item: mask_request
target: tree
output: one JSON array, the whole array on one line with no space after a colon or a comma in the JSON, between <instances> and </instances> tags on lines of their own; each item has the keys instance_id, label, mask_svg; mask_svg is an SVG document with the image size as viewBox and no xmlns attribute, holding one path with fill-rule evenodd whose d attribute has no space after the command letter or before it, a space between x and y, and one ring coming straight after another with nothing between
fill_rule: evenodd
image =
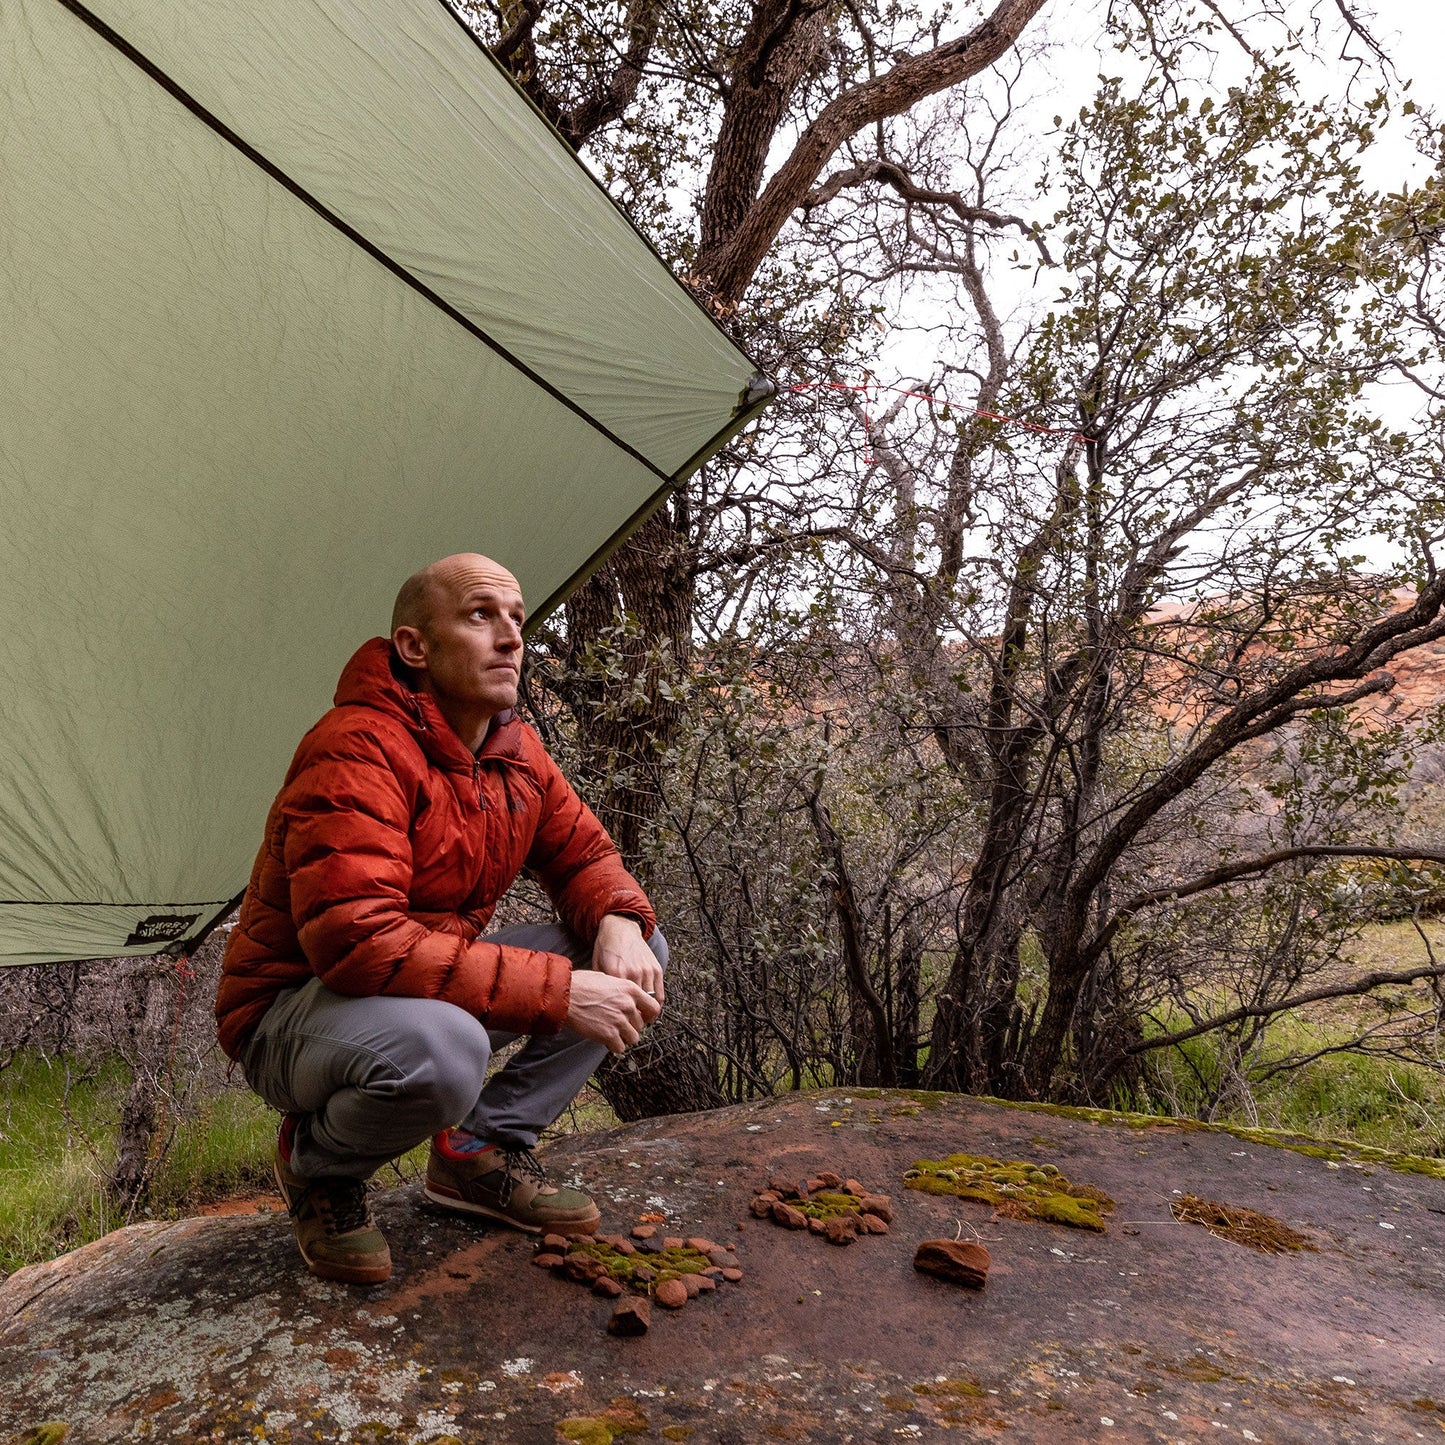
<instances>
[{"instance_id":1,"label":"tree","mask_svg":"<svg viewBox=\"0 0 1445 1445\"><path fill-rule=\"evenodd\" d=\"M899 274L924 269L952 277L971 317L958 328L965 352L942 368L954 385L919 382L913 412L898 400L870 426L879 527L864 530L842 517L831 528L876 587L883 628L913 686L901 726L924 730L976 800L981 840L961 892L953 960L937 1002L927 1077L936 1085L1035 1098L1103 1089L1138 1052L1299 1004L1288 970L1235 1011L1145 1040L1138 1031L1149 990L1119 971L1121 943L1153 910L1311 858L1445 858L1438 844L1313 834L1239 855L1248 838L1215 828L1216 857L1181 875L1181 836L1199 823L1190 801L1259 741L1311 719L1337 719L1392 687L1391 660L1445 635L1445 579L1436 568L1441 519L1438 416L1396 430L1380 420L1370 384L1397 369L1437 376L1441 358L1428 292L1427 226L1381 229L1382 202L1361 180L1360 163L1387 111L1383 94L1356 105L1305 104L1288 63L1254 57L1248 77L1217 97L1182 71L1183 43L1155 55L1135 89L1114 78L1061 137L1063 205L1049 230L1059 246L1061 292L1012 357L979 264L979 228L946 175L924 180L928 149L892 170L911 179L873 215L870 245ZM1393 537L1403 558L1389 573L1365 574L1356 550L1372 533ZM990 419L999 409L1051 428L1043 440ZM1165 749L1150 757L1139 742L1160 718L1172 718ZM1030 980L1021 953L1036 943L1044 976ZM1334 984L1335 996L1380 986L1378 977ZM1119 46L1138 53L1144 37L1119 23ZM1161 614L1168 596L1193 599Z\"/></svg>"},{"instance_id":2,"label":"tree","mask_svg":"<svg viewBox=\"0 0 1445 1445\"><path fill-rule=\"evenodd\" d=\"M1031 176L1012 141L1013 89L1030 69L1015 40L1039 7L1001 5L962 39L947 40L937 17L869 8L755 4L702 13L640 5L599 13L537 3L494 12L485 26L505 64L642 220L719 316L800 391L661 510L543 633L544 680L572 709L580 762L629 857L653 867L671 772L698 755L682 745L700 643L712 660L751 631L755 670L766 639L817 616L857 678L873 667L872 717L888 711L919 778L958 803L962 825L908 877L858 867L856 840L828 787L787 783L808 832L787 834L831 882L822 933L838 944L852 1043L826 1045L840 1068L887 1077L910 1046L886 1016L894 909L911 917L952 895L957 921L933 1025L928 1073L934 1083L1034 1096L1102 1088L1134 1059L1151 994L1128 970L1151 919L1168 916L1182 857L1198 857L1201 879L1248 861L1226 829L1201 840L1197 802L1260 740L1312 714L1349 708L1389 686L1381 667L1438 634L1440 599L1431 546L1440 521L1409 489L1439 465L1430 423L1393 431L1370 414L1368 386L1393 368L1429 372L1431 197L1397 197L1389 228L1356 167L1388 109L1382 96L1309 107L1290 65L1306 56L1282 6L1245 19L1153 0L1112 13L1114 40L1144 67L1135 86L1115 79L1058 142L1065 206L1048 228L1024 218ZM870 319L885 285L953 310L953 343L912 396L866 397ZM622 1102L629 1113L715 1102L707 1030L694 1020L690 1055L665 1039ZM1036 264L1063 288L1052 311L1017 325L996 303L1001 275ZM1392 609L1387 579L1363 576L1350 548L1371 529L1397 537L1415 600ZM1241 43L1246 84L1213 86L1219 40ZM1239 879L1329 854L1263 846ZM1188 721L1162 747L1153 728L1173 689ZM936 870L971 833L972 865L949 877ZM838 596L851 585L877 601L838 615ZM996 419L1005 413L1061 434L1046 441ZM1166 626L1155 606L1169 595L1194 599ZM1286 1000L1273 984L1251 1006L1271 1011ZM740 1076L768 1069L723 1052ZM1392 840L1330 844L1402 851ZM970 65L1008 53L988 75ZM1345 6L1349 37L1367 35ZM787 152L765 184L767 156Z\"/></svg>"}]
</instances>

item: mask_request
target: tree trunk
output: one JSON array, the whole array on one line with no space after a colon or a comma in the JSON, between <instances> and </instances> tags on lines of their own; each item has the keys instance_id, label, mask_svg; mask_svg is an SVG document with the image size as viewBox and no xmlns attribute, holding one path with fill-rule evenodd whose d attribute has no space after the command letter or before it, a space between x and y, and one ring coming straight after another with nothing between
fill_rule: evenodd
<instances>
[{"instance_id":1,"label":"tree trunk","mask_svg":"<svg viewBox=\"0 0 1445 1445\"><path fill-rule=\"evenodd\" d=\"M170 970L164 960L153 960L129 983L126 1009L129 1025L129 1047L132 1081L124 1103L117 1134L117 1153L109 1184L112 1198L128 1218L144 1202L158 1159L155 1149L164 1085L162 1078L174 992Z\"/></svg>"},{"instance_id":2,"label":"tree trunk","mask_svg":"<svg viewBox=\"0 0 1445 1445\"><path fill-rule=\"evenodd\" d=\"M646 845L661 804L656 769L675 740L681 717L681 685L690 661L693 590L686 539L666 509L645 523L567 603L569 663L582 691L572 706L577 720L584 781L592 782L590 801L629 866L647 886ZM619 1059L608 1059L598 1071L596 1083L621 1120L721 1107L726 1101L717 1081L716 1062L674 1025L666 1012L637 1046ZM601 644L622 670L621 678L604 676L582 664L588 648ZM626 624L616 641L604 641L608 628Z\"/></svg>"},{"instance_id":3,"label":"tree trunk","mask_svg":"<svg viewBox=\"0 0 1445 1445\"><path fill-rule=\"evenodd\" d=\"M607 1059L596 1074L597 1085L620 1120L627 1122L659 1115L693 1112L722 1107L727 1101L719 1087L715 1058L688 1036L665 1012L628 1053Z\"/></svg>"}]
</instances>

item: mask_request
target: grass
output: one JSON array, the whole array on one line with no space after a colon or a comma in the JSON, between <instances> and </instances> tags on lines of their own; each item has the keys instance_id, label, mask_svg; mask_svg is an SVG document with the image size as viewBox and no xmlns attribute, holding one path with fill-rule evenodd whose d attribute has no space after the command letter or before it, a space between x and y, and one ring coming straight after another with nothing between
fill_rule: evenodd
<instances>
[{"instance_id":1,"label":"grass","mask_svg":"<svg viewBox=\"0 0 1445 1445\"><path fill-rule=\"evenodd\" d=\"M107 1196L105 1182L113 1165L116 1122L130 1080L118 1060L67 1080L66 1062L22 1054L0 1076L0 1276L91 1241L128 1222ZM177 1122L170 1147L156 1174L142 1218L181 1218L222 1199L274 1193L270 1171L278 1116L244 1085L217 1086ZM554 1133L591 1132L617 1123L601 1096L586 1090L554 1127ZM421 1178L429 1148L423 1143L376 1177L382 1188Z\"/></svg>"},{"instance_id":2,"label":"grass","mask_svg":"<svg viewBox=\"0 0 1445 1445\"><path fill-rule=\"evenodd\" d=\"M1209 1092L1203 1080L1213 1081L1221 1074L1218 1042L1206 1035L1150 1057L1152 1080L1123 1104L1138 1110L1207 1118L1216 1122L1281 1129L1427 1157L1445 1157L1445 1071L1393 1058L1335 1053L1251 1084L1249 1097L1233 1096L1211 1110ZM1393 999L1342 999L1278 1018L1272 1023L1262 1055L1251 1061L1249 1070L1257 1079L1272 1060L1308 1053L1354 1036L1361 1026L1379 1022L1382 1000L1402 1008L1413 993L1417 1005L1427 986L1385 991ZM1429 961L1415 927L1406 922L1371 925L1355 945L1350 973L1359 970L1400 971ZM1445 920L1429 920L1424 926L1438 954L1445 952Z\"/></svg>"}]
</instances>

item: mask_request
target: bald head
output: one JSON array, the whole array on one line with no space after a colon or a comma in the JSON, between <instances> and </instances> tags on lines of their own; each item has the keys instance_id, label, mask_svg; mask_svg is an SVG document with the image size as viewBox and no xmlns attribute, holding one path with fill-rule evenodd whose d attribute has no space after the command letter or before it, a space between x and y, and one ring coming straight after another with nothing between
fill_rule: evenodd
<instances>
[{"instance_id":1,"label":"bald head","mask_svg":"<svg viewBox=\"0 0 1445 1445\"><path fill-rule=\"evenodd\" d=\"M410 671L416 687L432 695L449 725L473 752L484 740L491 718L516 706L524 646L522 634L525 612L520 586L510 570L481 554L463 553L444 558L407 579L397 596L392 619L392 644L399 659Z\"/></svg>"},{"instance_id":2,"label":"bald head","mask_svg":"<svg viewBox=\"0 0 1445 1445\"><path fill-rule=\"evenodd\" d=\"M413 574L402 584L394 603L390 629L392 636L403 626L425 633L438 613L461 599L460 595L473 588L487 588L520 593L520 586L513 574L499 563L481 554L461 553L446 557Z\"/></svg>"}]
</instances>

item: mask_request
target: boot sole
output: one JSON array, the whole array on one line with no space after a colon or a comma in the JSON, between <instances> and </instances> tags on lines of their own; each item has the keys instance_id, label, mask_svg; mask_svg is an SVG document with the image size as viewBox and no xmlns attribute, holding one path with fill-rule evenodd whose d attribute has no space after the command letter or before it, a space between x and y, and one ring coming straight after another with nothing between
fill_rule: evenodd
<instances>
[{"instance_id":1,"label":"boot sole","mask_svg":"<svg viewBox=\"0 0 1445 1445\"><path fill-rule=\"evenodd\" d=\"M389 1255L385 1265L361 1266L349 1266L313 1259L301 1244L298 1236L296 1241L299 1253L312 1276L332 1281L360 1285L372 1285L386 1282L392 1276L392 1267ZM273 1175L283 1202L289 1207L291 1202L287 1187L280 1170L279 1162L273 1159Z\"/></svg>"},{"instance_id":2,"label":"boot sole","mask_svg":"<svg viewBox=\"0 0 1445 1445\"><path fill-rule=\"evenodd\" d=\"M499 1221L521 1231L536 1234L548 1233L569 1234L595 1234L600 1224L600 1211L585 1221L554 1222L544 1225L527 1224L491 1207L466 1200L460 1195L429 1184L424 1185L423 1196L438 1206L456 1212L470 1213Z\"/></svg>"}]
</instances>

